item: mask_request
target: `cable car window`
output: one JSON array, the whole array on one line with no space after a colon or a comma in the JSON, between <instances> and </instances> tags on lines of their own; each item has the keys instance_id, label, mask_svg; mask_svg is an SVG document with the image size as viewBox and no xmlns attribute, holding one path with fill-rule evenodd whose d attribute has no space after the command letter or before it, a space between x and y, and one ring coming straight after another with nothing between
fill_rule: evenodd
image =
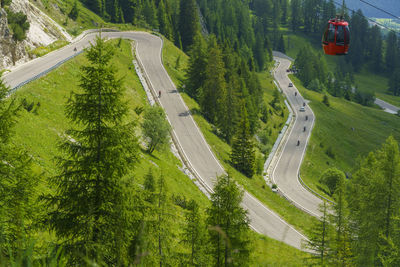
<instances>
[{"instance_id":1,"label":"cable car window","mask_svg":"<svg viewBox=\"0 0 400 267\"><path fill-rule=\"evenodd\" d=\"M345 37L345 33L344 26L338 25L337 27L336 44L339 45L344 45Z\"/></svg>"},{"instance_id":2,"label":"cable car window","mask_svg":"<svg viewBox=\"0 0 400 267\"><path fill-rule=\"evenodd\" d=\"M345 43L347 46L350 42L350 31L348 26L345 26Z\"/></svg>"},{"instance_id":3,"label":"cable car window","mask_svg":"<svg viewBox=\"0 0 400 267\"><path fill-rule=\"evenodd\" d=\"M322 42L327 44L328 43L327 39L328 37L329 23L328 26L327 26L325 31L323 35L323 39Z\"/></svg>"},{"instance_id":4,"label":"cable car window","mask_svg":"<svg viewBox=\"0 0 400 267\"><path fill-rule=\"evenodd\" d=\"M333 43L335 40L335 27L334 25L329 23L328 34L327 38L327 42Z\"/></svg>"}]
</instances>

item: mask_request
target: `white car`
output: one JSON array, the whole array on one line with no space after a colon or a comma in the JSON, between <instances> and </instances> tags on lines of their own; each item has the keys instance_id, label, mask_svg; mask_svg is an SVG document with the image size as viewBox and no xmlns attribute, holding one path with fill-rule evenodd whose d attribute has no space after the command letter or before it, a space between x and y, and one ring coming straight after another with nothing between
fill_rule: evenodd
<instances>
[{"instance_id":1,"label":"white car","mask_svg":"<svg viewBox=\"0 0 400 267\"><path fill-rule=\"evenodd\" d=\"M305 112L305 107L301 106L303 107L300 107L300 110L299 108L300 112Z\"/></svg>"}]
</instances>

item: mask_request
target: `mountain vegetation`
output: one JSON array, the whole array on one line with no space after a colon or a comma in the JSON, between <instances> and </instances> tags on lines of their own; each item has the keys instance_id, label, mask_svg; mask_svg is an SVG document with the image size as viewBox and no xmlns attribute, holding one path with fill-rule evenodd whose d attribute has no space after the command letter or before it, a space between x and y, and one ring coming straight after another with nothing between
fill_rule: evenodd
<instances>
[{"instance_id":1,"label":"mountain vegetation","mask_svg":"<svg viewBox=\"0 0 400 267\"><path fill-rule=\"evenodd\" d=\"M81 16L81 3L105 20L115 23L128 23L161 33L190 56L186 65L179 56L174 63L175 72L186 73L179 82L180 89L198 103L198 111L225 147L221 153L230 152L226 162L240 172L219 177L209 201L199 197L189 200L180 194L171 194L172 189L186 191L186 187L170 189L167 182L176 177L167 177L164 170L158 171L149 166L138 175L137 170L141 158L147 158L152 165L163 164L159 157L162 145L168 144L168 126L161 108L136 108L134 116L125 100L124 79L119 78L116 68L112 63L118 48L99 38L87 51L83 66L77 72L80 87L72 91L65 105L66 128L58 137L59 145L47 149L57 151L52 175L35 170L37 159L22 147L15 146L13 129L19 112L27 111L37 115L40 105L8 98L9 89L0 81L0 176L0 266L24 264L30 260L32 265L52 265L156 266L247 266L260 264L253 257L256 241L250 229L247 212L240 206L244 194L236 182L252 188L259 195L264 195L265 183L261 176L273 129L277 133L283 125L268 125L277 115L283 122L286 112L277 89L265 102L260 73L272 65L272 50L287 51L283 26L312 40L317 40L326 23L337 11L333 0L228 0L84 0L75 2L67 14L74 21ZM400 241L399 226L400 161L399 146L394 137L389 137L380 149L359 160L351 179L338 169L332 167L322 174L321 183L325 184L335 204L321 206L322 216L319 220L306 218L314 224L305 247L316 252L305 257L304 264L327 266L399 266ZM370 27L360 10L346 15L352 26L352 45L348 57L339 60L339 67L332 69L321 55L306 47L300 49L295 61L298 79L311 90L323 94L323 109L332 108L340 97L369 107L373 105L374 95L357 90L353 75L365 69L390 76L389 93L400 95L399 66L400 53L398 36L390 31L385 37L377 26ZM17 13L9 15L16 40L22 40L27 29L26 18ZM325 152L334 161L335 152L330 146ZM275 196L276 203L288 210L279 196ZM142 131L144 141L135 134ZM141 148L141 141L146 144L147 151ZM39 194L39 189L46 188L45 193Z\"/></svg>"}]
</instances>

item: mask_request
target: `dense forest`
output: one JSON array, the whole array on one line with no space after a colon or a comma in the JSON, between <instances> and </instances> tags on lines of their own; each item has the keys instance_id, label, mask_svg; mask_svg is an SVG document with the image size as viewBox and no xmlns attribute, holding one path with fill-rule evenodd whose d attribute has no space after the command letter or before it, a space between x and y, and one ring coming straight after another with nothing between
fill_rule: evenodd
<instances>
[{"instance_id":1,"label":"dense forest","mask_svg":"<svg viewBox=\"0 0 400 267\"><path fill-rule=\"evenodd\" d=\"M0 265L25 264L28 255L35 254L36 263L57 266L134 266L248 266L253 244L250 235L249 219L241 204L243 193L229 175L218 177L209 206L203 211L195 201L170 195L163 176L156 174L150 169L145 175L143 185L138 185L130 175L139 159L139 141L134 130L141 126L148 144L149 155L168 142L169 125L161 108L154 107L143 112L144 121L140 126L128 117L128 107L123 98L124 88L111 63L116 48L99 38L86 53L87 63L80 70L80 92L73 92L65 105L66 114L71 126L60 141L59 149L61 157L56 158L57 176L46 177L54 190L35 199L32 192L40 175L32 171L32 160L26 150L13 144L13 129L21 106L15 98L8 98L9 88L0 82L0 175ZM235 168L251 179L256 170L255 138L261 123L268 120L269 112L262 98L263 94L257 72L264 71L272 64L272 50L286 51L282 28L307 36L312 40L318 40L328 19L338 11L331 0L86 0L84 4L107 21L118 23L128 23L159 32L188 54L190 58L182 90L199 103L201 114L215 126L215 132L233 148L229 159ZM400 251L400 156L398 143L390 136L382 148L361 159L351 179L347 179L344 173L336 169L329 169L322 176L335 203L321 206L323 216L314 227L305 246L315 252L298 264L326 266L398 266ZM361 11L346 15L351 24L352 44L349 56L341 60L341 68L329 70L323 57L304 47L297 56L295 64L299 70L298 77L309 89L348 99L366 105L372 105L374 96L357 91L353 75L363 67L391 76L390 91L395 95L400 95L400 41L395 33L389 32L385 37L377 26L371 27ZM184 217L179 236L170 230L176 215L171 210L174 205L184 209ZM34 244L34 234L37 230L55 235L54 244ZM70 19L76 18L78 12L76 3L69 14ZM275 109L279 96L277 92L269 102Z\"/></svg>"}]
</instances>

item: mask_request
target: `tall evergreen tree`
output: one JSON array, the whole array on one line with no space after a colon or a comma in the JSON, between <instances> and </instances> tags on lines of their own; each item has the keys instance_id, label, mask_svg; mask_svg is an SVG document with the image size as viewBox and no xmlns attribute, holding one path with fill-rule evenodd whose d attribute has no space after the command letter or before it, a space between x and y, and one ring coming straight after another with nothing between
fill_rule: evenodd
<instances>
[{"instance_id":1,"label":"tall evergreen tree","mask_svg":"<svg viewBox=\"0 0 400 267\"><path fill-rule=\"evenodd\" d=\"M185 255L185 259L184 263L190 266L206 266L209 261L206 252L207 241L206 228L197 203L193 200L191 200L188 205L188 209L185 213L185 225L183 231L183 238L182 240L190 249L189 255Z\"/></svg>"},{"instance_id":2,"label":"tall evergreen tree","mask_svg":"<svg viewBox=\"0 0 400 267\"><path fill-rule=\"evenodd\" d=\"M197 99L199 98L200 88L204 87L204 82L206 78L207 54L207 44L199 32L194 38L194 42L190 49L188 53L190 57L189 56L188 68L186 71L185 93L186 91L190 97Z\"/></svg>"},{"instance_id":3,"label":"tall evergreen tree","mask_svg":"<svg viewBox=\"0 0 400 267\"><path fill-rule=\"evenodd\" d=\"M61 146L62 156L59 160L60 174L52 178L52 182L56 189L54 194L48 196L49 210L48 214L50 227L64 243L66 248L72 255L72 262L80 262L80 255L96 260L101 258L109 264L117 264L119 259L125 255L125 245L128 240L120 240L127 230L125 218L125 204L124 189L121 184L121 178L131 169L137 158L137 141L134 135L133 123L126 123L126 118L128 111L127 105L122 99L124 91L121 78L117 80L115 68L110 64L113 56L113 47L99 37L87 52L88 66L83 66L80 84L81 91L72 93L66 105L66 115L77 128L68 130Z\"/></svg>"},{"instance_id":4,"label":"tall evergreen tree","mask_svg":"<svg viewBox=\"0 0 400 267\"><path fill-rule=\"evenodd\" d=\"M292 31L296 33L299 29L301 25L302 12L301 11L301 4L300 0L291 0L291 20L290 22Z\"/></svg>"},{"instance_id":5,"label":"tall evergreen tree","mask_svg":"<svg viewBox=\"0 0 400 267\"><path fill-rule=\"evenodd\" d=\"M303 245L307 248L312 250L316 253L312 255L306 260L316 261L318 265L323 266L327 265L329 257L330 250L329 245L330 247L330 231L331 231L328 219L328 207L325 201L319 206L322 216L319 221L318 219L316 226L315 224L312 231L308 237L310 239Z\"/></svg>"},{"instance_id":6,"label":"tall evergreen tree","mask_svg":"<svg viewBox=\"0 0 400 267\"><path fill-rule=\"evenodd\" d=\"M387 36L386 43L386 50L385 59L386 67L389 72L390 73L394 71L397 67L399 67L397 60L399 54L398 45L398 40L396 32L390 31Z\"/></svg>"},{"instance_id":7,"label":"tall evergreen tree","mask_svg":"<svg viewBox=\"0 0 400 267\"><path fill-rule=\"evenodd\" d=\"M199 21L197 4L195 0L186 0L180 2L179 25L179 30L181 38L183 49L185 51L187 51L193 43L194 38L199 30Z\"/></svg>"},{"instance_id":8,"label":"tall evergreen tree","mask_svg":"<svg viewBox=\"0 0 400 267\"><path fill-rule=\"evenodd\" d=\"M218 176L217 183L214 188L214 192L211 196L211 207L207 209L207 220L209 227L209 233L210 237L209 250L213 265L218 266L248 266L250 253L249 241L249 220L247 216L247 212L241 207L243 193L234 182L229 175Z\"/></svg>"},{"instance_id":9,"label":"tall evergreen tree","mask_svg":"<svg viewBox=\"0 0 400 267\"><path fill-rule=\"evenodd\" d=\"M248 121L246 108L243 103L242 105L240 114L241 118L239 124L238 122L236 133L233 139L231 157L231 161L234 167L249 177L252 177L255 171L255 155L254 144L251 139L249 121Z\"/></svg>"},{"instance_id":10,"label":"tall evergreen tree","mask_svg":"<svg viewBox=\"0 0 400 267\"><path fill-rule=\"evenodd\" d=\"M215 36L210 36L209 41L208 48L207 65L205 71L205 79L204 84L200 92L200 103L201 109L205 116L210 122L215 123L219 122L218 117L224 114L219 114L219 111L224 108L220 103L224 103L226 98L226 92L225 69L221 50L218 45Z\"/></svg>"}]
</instances>

